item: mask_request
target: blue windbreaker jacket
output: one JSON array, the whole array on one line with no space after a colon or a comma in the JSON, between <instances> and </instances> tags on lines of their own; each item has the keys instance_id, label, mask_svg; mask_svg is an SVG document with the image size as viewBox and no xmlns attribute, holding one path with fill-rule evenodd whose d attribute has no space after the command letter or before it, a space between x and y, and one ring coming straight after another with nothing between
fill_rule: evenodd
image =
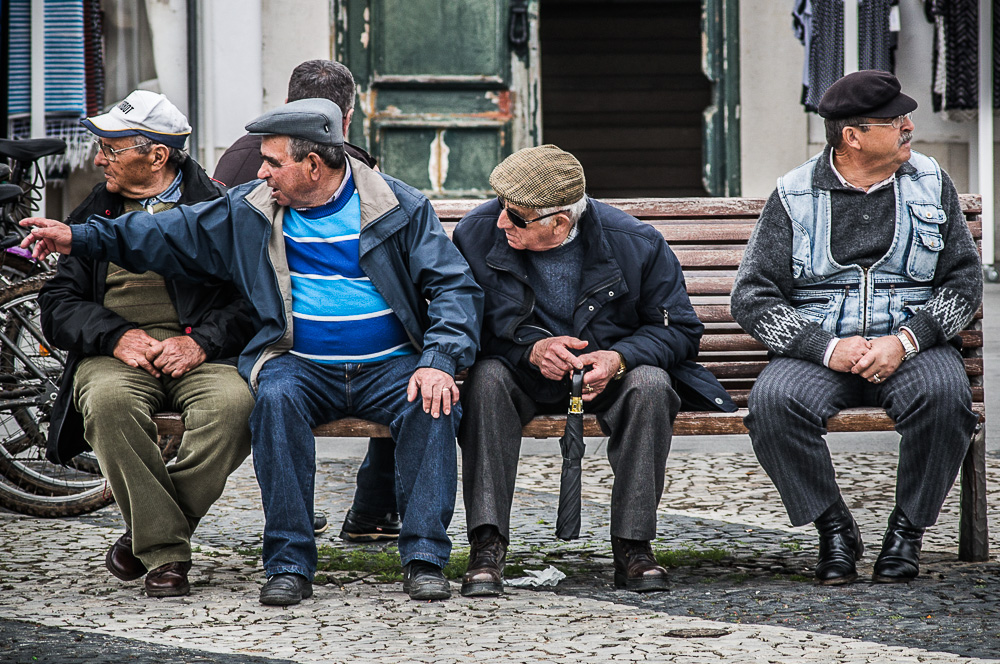
<instances>
[{"instance_id":1,"label":"blue windbreaker jacket","mask_svg":"<svg viewBox=\"0 0 1000 664\"><path fill-rule=\"evenodd\" d=\"M134 272L152 270L168 278L195 280L209 276L233 282L251 305L254 335L239 358L238 369L256 392L258 372L266 361L289 350L292 345L291 285L282 230L285 209L272 201L270 188L260 180L231 189L223 199L182 207L152 215L138 211L112 220L95 215L85 224L73 226L72 254L110 260ZM429 201L417 190L389 176L376 172L349 156L361 204L360 266L398 317L421 356L419 366L439 369L451 374L472 364L478 344L483 295L461 254L447 236Z\"/></svg>"}]
</instances>

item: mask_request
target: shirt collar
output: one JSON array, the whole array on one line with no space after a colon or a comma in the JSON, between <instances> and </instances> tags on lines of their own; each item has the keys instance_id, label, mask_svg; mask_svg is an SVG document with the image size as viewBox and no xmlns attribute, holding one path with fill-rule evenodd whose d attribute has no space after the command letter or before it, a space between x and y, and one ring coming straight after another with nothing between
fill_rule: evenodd
<instances>
[{"instance_id":1,"label":"shirt collar","mask_svg":"<svg viewBox=\"0 0 1000 664\"><path fill-rule=\"evenodd\" d=\"M183 177L183 173L179 171L177 175L171 183L163 192L145 199L138 199L137 202L148 210L150 208L159 203L171 204L176 203L180 200L182 193L180 188Z\"/></svg>"},{"instance_id":2,"label":"shirt collar","mask_svg":"<svg viewBox=\"0 0 1000 664\"><path fill-rule=\"evenodd\" d=\"M833 150L830 150L829 157L830 166L834 174L843 186L866 193L871 193L883 187L892 185L894 183L896 176L894 173L885 179L872 185L867 191L848 182L838 170L834 163L834 155Z\"/></svg>"}]
</instances>

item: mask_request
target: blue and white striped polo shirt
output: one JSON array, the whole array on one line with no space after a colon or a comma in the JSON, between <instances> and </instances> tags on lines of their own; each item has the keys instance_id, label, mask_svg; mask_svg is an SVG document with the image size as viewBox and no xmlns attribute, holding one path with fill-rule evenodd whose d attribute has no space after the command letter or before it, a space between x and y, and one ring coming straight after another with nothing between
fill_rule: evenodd
<instances>
[{"instance_id":1,"label":"blue and white striped polo shirt","mask_svg":"<svg viewBox=\"0 0 1000 664\"><path fill-rule=\"evenodd\" d=\"M359 266L360 199L349 170L341 189L331 202L319 207L301 210L287 209L283 228L288 266L291 271L293 323L293 354L324 364L379 361L416 352L400 321Z\"/></svg>"}]
</instances>

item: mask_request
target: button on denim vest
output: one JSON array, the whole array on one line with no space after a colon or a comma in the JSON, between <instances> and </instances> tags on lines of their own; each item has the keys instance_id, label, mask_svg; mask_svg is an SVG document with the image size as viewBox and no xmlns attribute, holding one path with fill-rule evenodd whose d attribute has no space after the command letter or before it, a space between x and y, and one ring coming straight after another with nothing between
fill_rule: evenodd
<instances>
[{"instance_id":1,"label":"button on denim vest","mask_svg":"<svg viewBox=\"0 0 1000 664\"><path fill-rule=\"evenodd\" d=\"M917 172L897 176L893 185L896 203L896 229L891 246L885 255L866 270L857 265L840 265L833 259L830 248L831 224L830 191L812 188L813 173L823 152L780 178L777 187L781 201L793 222L793 285L791 303L801 315L837 337L862 336L870 338L896 333L900 326L931 298L933 279L940 251L945 248L940 225L947 219L940 202L942 183L941 172L936 160L913 151L909 163Z\"/></svg>"}]
</instances>

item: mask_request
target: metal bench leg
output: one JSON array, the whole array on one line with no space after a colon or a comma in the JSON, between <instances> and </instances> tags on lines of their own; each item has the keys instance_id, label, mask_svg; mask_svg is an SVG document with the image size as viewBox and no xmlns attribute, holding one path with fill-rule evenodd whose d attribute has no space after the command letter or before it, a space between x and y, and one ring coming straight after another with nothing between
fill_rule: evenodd
<instances>
[{"instance_id":1,"label":"metal bench leg","mask_svg":"<svg viewBox=\"0 0 1000 664\"><path fill-rule=\"evenodd\" d=\"M971 562L980 562L989 560L989 542L987 518L986 469L986 454L985 417L977 426L962 466L961 477L961 510L959 540L959 560Z\"/></svg>"}]
</instances>

